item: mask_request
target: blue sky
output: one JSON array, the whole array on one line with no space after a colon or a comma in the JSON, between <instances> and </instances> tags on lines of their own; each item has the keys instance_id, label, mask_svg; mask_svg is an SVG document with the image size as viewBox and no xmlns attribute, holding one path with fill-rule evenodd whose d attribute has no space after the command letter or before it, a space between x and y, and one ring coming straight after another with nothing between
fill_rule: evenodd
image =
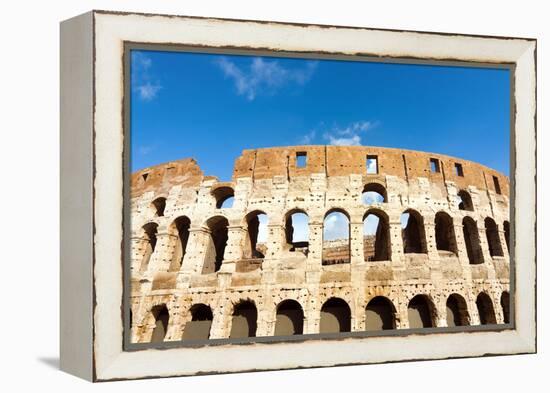
<instances>
[{"instance_id":1,"label":"blue sky","mask_svg":"<svg viewBox=\"0 0 550 393\"><path fill-rule=\"evenodd\" d=\"M231 179L234 161L243 149L302 144L321 144L368 145L403 148L441 153L476 161L509 175L510 96L509 71L500 69L315 60L152 51L132 51L131 74L131 171L173 160L194 156L206 175L218 176L222 181Z\"/></svg>"}]
</instances>

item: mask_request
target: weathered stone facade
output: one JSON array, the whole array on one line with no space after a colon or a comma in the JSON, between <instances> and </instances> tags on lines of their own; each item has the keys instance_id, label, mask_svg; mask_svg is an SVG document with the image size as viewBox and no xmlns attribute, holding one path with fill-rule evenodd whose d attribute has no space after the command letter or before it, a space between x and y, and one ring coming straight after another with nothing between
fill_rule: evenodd
<instances>
[{"instance_id":1,"label":"weathered stone facade","mask_svg":"<svg viewBox=\"0 0 550 393\"><path fill-rule=\"evenodd\" d=\"M499 172L472 162L437 154L377 147L295 146L244 151L236 161L231 182L219 182L215 177L205 176L192 158L140 170L132 175L131 220L132 231L131 298L132 342L139 342L317 333L324 332L505 323L509 318L509 179ZM323 244L323 221L332 211L344 214L348 221L349 239ZM290 216L298 212L307 214L308 241L293 242ZM364 219L373 213L379 221L376 234L364 234ZM267 215L267 240L258 242L258 217L260 213ZM375 191L384 201L364 204L362 193ZM232 208L222 205L229 196L234 198ZM403 229L402 216L406 211L408 218L407 226ZM305 157L306 164L298 165L297 157ZM367 172L367 157L374 166Z\"/></svg>"}]
</instances>

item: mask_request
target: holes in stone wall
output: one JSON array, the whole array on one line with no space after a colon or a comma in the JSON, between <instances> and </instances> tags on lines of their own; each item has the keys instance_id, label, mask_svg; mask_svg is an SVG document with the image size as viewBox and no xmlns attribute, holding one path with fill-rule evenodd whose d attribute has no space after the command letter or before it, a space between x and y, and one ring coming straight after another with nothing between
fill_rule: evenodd
<instances>
[{"instance_id":1,"label":"holes in stone wall","mask_svg":"<svg viewBox=\"0 0 550 393\"><path fill-rule=\"evenodd\" d=\"M376 210L370 210L365 215L363 221L363 243L364 261L386 261L391 259L391 241L389 225L389 219L384 212Z\"/></svg>"},{"instance_id":2,"label":"holes in stone wall","mask_svg":"<svg viewBox=\"0 0 550 393\"><path fill-rule=\"evenodd\" d=\"M215 272L219 270L223 262L225 250L228 238L228 222L226 218L222 216L217 216L210 218L207 222L209 233L205 254L205 258L202 272L203 274Z\"/></svg>"},{"instance_id":3,"label":"holes in stone wall","mask_svg":"<svg viewBox=\"0 0 550 393\"><path fill-rule=\"evenodd\" d=\"M291 252L301 252L307 255L309 251L309 218L307 214L301 210L293 210L286 214L285 225L285 236L286 242L289 247Z\"/></svg>"},{"instance_id":4,"label":"holes in stone wall","mask_svg":"<svg viewBox=\"0 0 550 393\"><path fill-rule=\"evenodd\" d=\"M481 248L479 234L476 222L470 217L465 217L462 222L463 226L463 234L467 253L470 264L481 264L484 262L483 253Z\"/></svg>"},{"instance_id":5,"label":"holes in stone wall","mask_svg":"<svg viewBox=\"0 0 550 393\"><path fill-rule=\"evenodd\" d=\"M261 211L255 211L248 214L245 219L247 227L246 226L247 235L243 252L243 259L262 259L266 256L267 248L266 244L267 238L267 232L268 218L266 214Z\"/></svg>"},{"instance_id":6,"label":"holes in stone wall","mask_svg":"<svg viewBox=\"0 0 550 393\"><path fill-rule=\"evenodd\" d=\"M464 298L457 294L453 294L448 297L446 304L446 319L448 327L462 326L466 326L470 324L470 320L466 302Z\"/></svg>"},{"instance_id":7,"label":"holes in stone wall","mask_svg":"<svg viewBox=\"0 0 550 393\"><path fill-rule=\"evenodd\" d=\"M155 223L149 223L143 226L144 238L146 240L145 245L145 249L143 257L140 268L140 272L146 270L150 261L152 255L155 249L157 242L157 231L158 225Z\"/></svg>"},{"instance_id":8,"label":"holes in stone wall","mask_svg":"<svg viewBox=\"0 0 550 393\"><path fill-rule=\"evenodd\" d=\"M463 190L460 190L457 195L457 206L459 210L473 211L473 205L472 200L470 195L467 191Z\"/></svg>"},{"instance_id":9,"label":"holes in stone wall","mask_svg":"<svg viewBox=\"0 0 550 393\"><path fill-rule=\"evenodd\" d=\"M166 305L159 305L152 308L151 313L154 319L154 326L151 337L151 343L163 342L167 332L169 320L169 313L167 309Z\"/></svg>"},{"instance_id":10,"label":"holes in stone wall","mask_svg":"<svg viewBox=\"0 0 550 393\"><path fill-rule=\"evenodd\" d=\"M166 198L162 197L155 199L152 203L155 210L155 215L159 217L164 216L164 213L166 205Z\"/></svg>"},{"instance_id":11,"label":"holes in stone wall","mask_svg":"<svg viewBox=\"0 0 550 393\"><path fill-rule=\"evenodd\" d=\"M170 266L169 271L177 271L181 268L182 264L186 251L189 237L190 219L185 216L181 216L174 221L173 225L177 234L177 238L172 259Z\"/></svg>"},{"instance_id":12,"label":"holes in stone wall","mask_svg":"<svg viewBox=\"0 0 550 393\"><path fill-rule=\"evenodd\" d=\"M501 295L500 303L502 308L503 316L504 323L510 323L510 297L508 292L504 291Z\"/></svg>"},{"instance_id":13,"label":"holes in stone wall","mask_svg":"<svg viewBox=\"0 0 550 393\"><path fill-rule=\"evenodd\" d=\"M499 233L497 225L492 218L487 217L484 222L485 224L485 230L488 244L491 257L498 256L503 256L503 251L501 246Z\"/></svg>"},{"instance_id":14,"label":"holes in stone wall","mask_svg":"<svg viewBox=\"0 0 550 393\"><path fill-rule=\"evenodd\" d=\"M366 307L366 331L372 331L396 329L395 318L396 311L392 302L384 296L377 296L370 300Z\"/></svg>"},{"instance_id":15,"label":"holes in stone wall","mask_svg":"<svg viewBox=\"0 0 550 393\"><path fill-rule=\"evenodd\" d=\"M491 324L496 324L496 319L494 310L493 303L489 295L482 291L478 296L476 300L476 305L478 310L480 322L482 325Z\"/></svg>"},{"instance_id":16,"label":"holes in stone wall","mask_svg":"<svg viewBox=\"0 0 550 393\"><path fill-rule=\"evenodd\" d=\"M412 209L407 209L401 216L402 237L403 241L404 253L427 253L427 248L423 217L416 211Z\"/></svg>"},{"instance_id":17,"label":"holes in stone wall","mask_svg":"<svg viewBox=\"0 0 550 393\"><path fill-rule=\"evenodd\" d=\"M274 336L280 336L299 335L303 334L304 313L300 304L294 300L284 300L277 307L275 329Z\"/></svg>"},{"instance_id":18,"label":"holes in stone wall","mask_svg":"<svg viewBox=\"0 0 550 393\"><path fill-rule=\"evenodd\" d=\"M240 301L234 308L231 327L230 338L236 338L255 337L257 328L257 309L253 302L249 301Z\"/></svg>"},{"instance_id":19,"label":"holes in stone wall","mask_svg":"<svg viewBox=\"0 0 550 393\"><path fill-rule=\"evenodd\" d=\"M184 329L182 340L205 340L210 338L210 331L213 319L212 309L208 305L202 304L196 304L191 307L189 311L191 314L191 320L186 323Z\"/></svg>"},{"instance_id":20,"label":"holes in stone wall","mask_svg":"<svg viewBox=\"0 0 550 393\"><path fill-rule=\"evenodd\" d=\"M321 309L320 330L320 334L327 333L349 332L351 329L351 312L347 303L343 300L339 298L331 298L323 304Z\"/></svg>"},{"instance_id":21,"label":"holes in stone wall","mask_svg":"<svg viewBox=\"0 0 550 393\"><path fill-rule=\"evenodd\" d=\"M323 230L323 248L322 265L328 265L346 263L350 263L350 222L347 213L339 209L328 211L325 216Z\"/></svg>"},{"instance_id":22,"label":"holes in stone wall","mask_svg":"<svg viewBox=\"0 0 550 393\"><path fill-rule=\"evenodd\" d=\"M370 183L364 186L361 198L363 204L368 205L387 202L387 192L384 186L378 183Z\"/></svg>"},{"instance_id":23,"label":"holes in stone wall","mask_svg":"<svg viewBox=\"0 0 550 393\"><path fill-rule=\"evenodd\" d=\"M453 223L451 216L444 212L438 212L435 217L435 225L436 243L436 247L438 251L446 251L457 255L457 247L456 240Z\"/></svg>"},{"instance_id":24,"label":"holes in stone wall","mask_svg":"<svg viewBox=\"0 0 550 393\"><path fill-rule=\"evenodd\" d=\"M230 187L218 187L211 192L214 197L216 202L216 208L220 209L221 208L229 208L233 207L234 199L234 190Z\"/></svg>"},{"instance_id":25,"label":"holes in stone wall","mask_svg":"<svg viewBox=\"0 0 550 393\"><path fill-rule=\"evenodd\" d=\"M427 328L435 326L434 322L435 318L435 309L430 299L425 295L417 295L412 298L408 305L408 310L409 328Z\"/></svg>"},{"instance_id":26,"label":"holes in stone wall","mask_svg":"<svg viewBox=\"0 0 550 393\"><path fill-rule=\"evenodd\" d=\"M496 193L500 195L501 194L501 190L498 178L495 176L493 176L493 182L495 190Z\"/></svg>"}]
</instances>

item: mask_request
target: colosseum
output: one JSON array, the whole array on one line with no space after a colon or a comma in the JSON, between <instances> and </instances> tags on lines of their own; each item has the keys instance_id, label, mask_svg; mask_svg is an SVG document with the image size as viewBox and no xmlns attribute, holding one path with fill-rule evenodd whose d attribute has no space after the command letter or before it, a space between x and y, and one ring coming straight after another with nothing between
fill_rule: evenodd
<instances>
[{"instance_id":1,"label":"colosseum","mask_svg":"<svg viewBox=\"0 0 550 393\"><path fill-rule=\"evenodd\" d=\"M444 155L407 150L362 146L294 146L244 150L234 165L232 181L220 182L216 177L204 175L195 160L188 158L140 170L131 176L131 269L130 311L131 341L136 343L311 334L508 323L510 316L509 287L510 267L509 179L499 172L476 163Z\"/></svg>"}]
</instances>

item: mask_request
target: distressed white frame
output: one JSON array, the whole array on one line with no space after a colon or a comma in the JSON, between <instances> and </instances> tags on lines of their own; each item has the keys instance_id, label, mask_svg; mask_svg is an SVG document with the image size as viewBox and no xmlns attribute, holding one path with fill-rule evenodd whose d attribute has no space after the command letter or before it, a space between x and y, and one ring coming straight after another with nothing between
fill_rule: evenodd
<instances>
[{"instance_id":1,"label":"distressed white frame","mask_svg":"<svg viewBox=\"0 0 550 393\"><path fill-rule=\"evenodd\" d=\"M536 219L536 40L336 27L104 12L91 12L62 23L62 175L62 198L79 197L70 187L83 179L93 182L93 200L85 206L76 207L62 219L61 320L61 366L65 370L90 380L105 380L310 367L501 354L531 353L536 351L536 256L535 241ZM192 348L149 349L127 352L123 351L123 322L121 316L123 293L123 268L121 247L123 236L123 60L124 42L194 46L249 48L306 53L322 53L492 63L514 63L515 113L515 181L511 196L515 205L513 227L515 270L515 330L509 330L359 338L355 337L333 340L312 339L304 342L256 343L245 345L223 345ZM63 155L72 136L85 152ZM80 241L68 241L71 234ZM81 161L86 163L72 170Z\"/></svg>"}]
</instances>

